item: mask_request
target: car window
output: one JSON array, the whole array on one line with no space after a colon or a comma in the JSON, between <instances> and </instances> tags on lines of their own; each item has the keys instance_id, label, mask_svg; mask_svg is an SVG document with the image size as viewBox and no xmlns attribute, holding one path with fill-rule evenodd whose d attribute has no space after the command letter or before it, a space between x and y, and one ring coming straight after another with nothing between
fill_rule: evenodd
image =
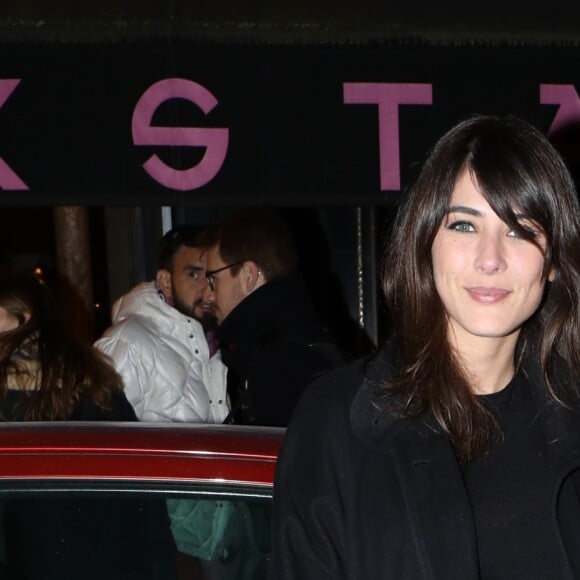
<instances>
[{"instance_id":1,"label":"car window","mask_svg":"<svg viewBox=\"0 0 580 580\"><path fill-rule=\"evenodd\" d=\"M201 498L172 498L167 500L167 505L172 535L179 553L179 562L182 567L188 562L205 573L206 578L251 580L265 578L269 552L271 504L247 499Z\"/></svg>"},{"instance_id":2,"label":"car window","mask_svg":"<svg viewBox=\"0 0 580 580\"><path fill-rule=\"evenodd\" d=\"M271 504L268 492L256 493L208 490L158 489L147 491L139 489L55 489L50 485L42 489L16 489L0 491L0 510L2 521L0 544L0 578L74 580L81 579L200 580L265 580L269 555Z\"/></svg>"}]
</instances>

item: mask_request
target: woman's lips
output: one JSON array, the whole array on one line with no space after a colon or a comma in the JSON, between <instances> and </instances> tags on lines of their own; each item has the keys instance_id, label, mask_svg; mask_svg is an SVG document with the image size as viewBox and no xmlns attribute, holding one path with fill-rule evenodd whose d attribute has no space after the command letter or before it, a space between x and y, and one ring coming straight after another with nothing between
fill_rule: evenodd
<instances>
[{"instance_id":1,"label":"woman's lips","mask_svg":"<svg viewBox=\"0 0 580 580\"><path fill-rule=\"evenodd\" d=\"M488 304L492 304L500 302L506 298L510 293L510 291L502 288L488 287L468 287L466 290L472 299L478 302Z\"/></svg>"}]
</instances>

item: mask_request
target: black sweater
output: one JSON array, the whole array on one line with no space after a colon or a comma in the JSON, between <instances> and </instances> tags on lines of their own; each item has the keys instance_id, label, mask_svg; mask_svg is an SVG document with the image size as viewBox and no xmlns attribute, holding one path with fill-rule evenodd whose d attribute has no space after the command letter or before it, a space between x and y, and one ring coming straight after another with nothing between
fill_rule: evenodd
<instances>
[{"instance_id":1,"label":"black sweater","mask_svg":"<svg viewBox=\"0 0 580 580\"><path fill-rule=\"evenodd\" d=\"M503 434L502 439L491 447L488 452L471 463L463 471L474 514L481 579L486 580L538 578L563 578L566 567L566 555L559 540L558 526L552 515L552 502L557 493L558 473L551 468L538 415L539 409L532 396L532 388L524 374L519 372L504 390L494 394L482 396L483 402L496 418Z\"/></svg>"}]
</instances>

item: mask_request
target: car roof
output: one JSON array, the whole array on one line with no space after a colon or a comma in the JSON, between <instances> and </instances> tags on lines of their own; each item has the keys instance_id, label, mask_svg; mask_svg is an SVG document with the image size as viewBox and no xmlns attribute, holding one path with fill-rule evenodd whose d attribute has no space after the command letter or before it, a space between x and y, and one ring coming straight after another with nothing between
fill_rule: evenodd
<instances>
[{"instance_id":1,"label":"car roof","mask_svg":"<svg viewBox=\"0 0 580 580\"><path fill-rule=\"evenodd\" d=\"M220 482L224 484L272 486L274 469L284 430L277 428L221 425L160 423L55 422L51 423L0 423L0 481L19 479L31 480L48 479L157 481L162 482Z\"/></svg>"}]
</instances>

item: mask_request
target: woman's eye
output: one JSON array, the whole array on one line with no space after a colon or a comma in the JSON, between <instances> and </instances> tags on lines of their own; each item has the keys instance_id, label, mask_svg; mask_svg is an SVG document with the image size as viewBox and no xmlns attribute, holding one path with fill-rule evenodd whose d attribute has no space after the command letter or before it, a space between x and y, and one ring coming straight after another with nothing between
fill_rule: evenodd
<instances>
[{"instance_id":1,"label":"woman's eye","mask_svg":"<svg viewBox=\"0 0 580 580\"><path fill-rule=\"evenodd\" d=\"M475 229L472 223L465 221L454 221L447 225L447 229L459 232L466 233L474 232Z\"/></svg>"},{"instance_id":2,"label":"woman's eye","mask_svg":"<svg viewBox=\"0 0 580 580\"><path fill-rule=\"evenodd\" d=\"M530 224L524 223L525 224L520 224L522 228L526 233L533 237L536 237L542 234L541 230L534 226ZM521 233L515 230L510 230L507 235L511 237L523 239L525 237Z\"/></svg>"}]
</instances>

